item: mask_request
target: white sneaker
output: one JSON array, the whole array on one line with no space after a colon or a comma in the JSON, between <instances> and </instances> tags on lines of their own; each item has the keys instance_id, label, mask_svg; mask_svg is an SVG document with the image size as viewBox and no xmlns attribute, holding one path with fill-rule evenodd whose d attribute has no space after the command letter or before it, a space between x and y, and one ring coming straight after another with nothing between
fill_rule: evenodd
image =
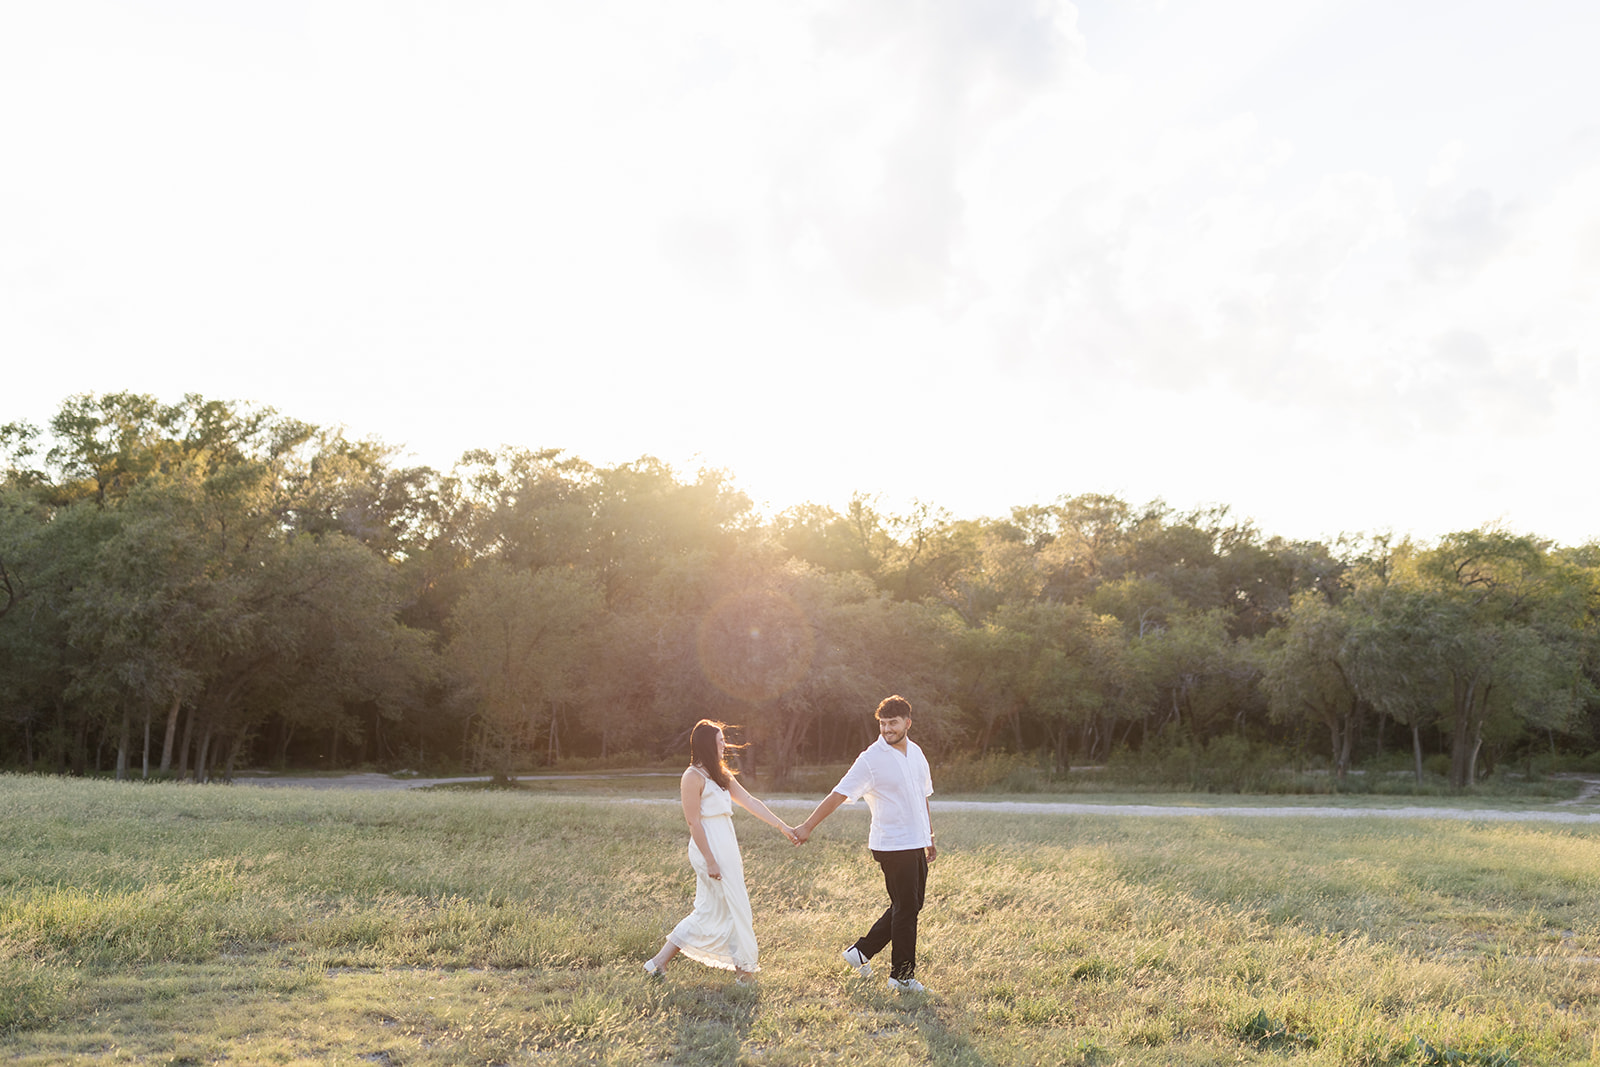
<instances>
[{"instance_id":1,"label":"white sneaker","mask_svg":"<svg viewBox=\"0 0 1600 1067\"><path fill-rule=\"evenodd\" d=\"M860 977L871 977L872 969L870 962L854 945L843 951L842 957L849 966L856 970Z\"/></svg>"},{"instance_id":2,"label":"white sneaker","mask_svg":"<svg viewBox=\"0 0 1600 1067\"><path fill-rule=\"evenodd\" d=\"M890 978L887 986L889 990L901 993L923 993L927 992L926 988L918 981L914 979L899 980Z\"/></svg>"}]
</instances>

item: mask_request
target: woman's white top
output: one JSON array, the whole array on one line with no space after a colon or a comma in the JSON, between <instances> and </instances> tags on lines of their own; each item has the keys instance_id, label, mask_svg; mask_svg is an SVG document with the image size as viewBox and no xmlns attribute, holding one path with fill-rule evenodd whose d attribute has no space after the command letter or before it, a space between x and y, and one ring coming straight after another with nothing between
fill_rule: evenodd
<instances>
[{"instance_id":1,"label":"woman's white top","mask_svg":"<svg viewBox=\"0 0 1600 1067\"><path fill-rule=\"evenodd\" d=\"M703 818L726 815L731 816L733 809L733 802L730 791L720 786L699 766L691 767L704 778L700 801L700 813Z\"/></svg>"}]
</instances>

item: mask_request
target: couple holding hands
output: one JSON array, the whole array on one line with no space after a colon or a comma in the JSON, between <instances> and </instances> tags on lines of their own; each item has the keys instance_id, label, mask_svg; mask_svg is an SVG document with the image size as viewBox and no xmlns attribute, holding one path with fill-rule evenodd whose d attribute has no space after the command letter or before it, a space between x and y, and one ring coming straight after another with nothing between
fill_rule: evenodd
<instances>
[{"instance_id":1,"label":"couple holding hands","mask_svg":"<svg viewBox=\"0 0 1600 1067\"><path fill-rule=\"evenodd\" d=\"M737 982L748 983L760 965L741 857L731 818L734 803L785 834L796 845L804 844L817 825L847 800L865 799L871 812L869 847L883 871L890 904L870 930L842 953L843 960L865 978L873 972L869 960L886 946L892 945L889 989L899 992L925 992L914 976L917 921L922 906L929 862L936 856L927 797L932 793L931 772L920 747L909 740L912 712L910 703L898 695L885 698L875 710L880 738L860 754L839 783L799 827L789 827L740 784L725 763L723 724L701 719L691 732L691 764L681 779L681 802L690 833L688 856L697 878L694 909L668 936L659 953L642 966L653 977L662 977L668 962L680 952L706 965L734 971Z\"/></svg>"}]
</instances>

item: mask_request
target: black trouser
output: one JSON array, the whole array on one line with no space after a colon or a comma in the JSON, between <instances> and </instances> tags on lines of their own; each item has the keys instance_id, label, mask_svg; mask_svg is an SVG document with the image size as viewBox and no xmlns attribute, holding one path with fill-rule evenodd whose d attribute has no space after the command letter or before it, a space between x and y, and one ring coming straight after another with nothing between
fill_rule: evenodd
<instances>
[{"instance_id":1,"label":"black trouser","mask_svg":"<svg viewBox=\"0 0 1600 1067\"><path fill-rule=\"evenodd\" d=\"M890 977L901 980L911 979L915 972L918 917L924 901L928 867L925 848L898 851L873 851L872 855L882 868L891 904L866 935L853 946L870 959L892 941Z\"/></svg>"}]
</instances>

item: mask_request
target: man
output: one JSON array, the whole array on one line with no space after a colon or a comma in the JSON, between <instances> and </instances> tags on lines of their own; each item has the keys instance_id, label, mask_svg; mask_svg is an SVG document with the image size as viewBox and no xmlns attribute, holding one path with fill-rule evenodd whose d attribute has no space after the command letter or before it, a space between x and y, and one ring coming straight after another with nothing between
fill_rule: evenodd
<instances>
[{"instance_id":1,"label":"man","mask_svg":"<svg viewBox=\"0 0 1600 1067\"><path fill-rule=\"evenodd\" d=\"M929 863L937 857L927 797L932 793L931 773L922 749L908 738L913 709L905 698L895 695L882 700L875 712L881 737L859 755L841 781L795 832L801 844L822 821L845 802L865 798L871 814L869 846L883 873L891 904L869 931L841 954L847 963L865 978L873 973L869 960L887 944L892 944L889 988L897 992L925 992L925 987L915 979L917 923L923 902Z\"/></svg>"}]
</instances>

